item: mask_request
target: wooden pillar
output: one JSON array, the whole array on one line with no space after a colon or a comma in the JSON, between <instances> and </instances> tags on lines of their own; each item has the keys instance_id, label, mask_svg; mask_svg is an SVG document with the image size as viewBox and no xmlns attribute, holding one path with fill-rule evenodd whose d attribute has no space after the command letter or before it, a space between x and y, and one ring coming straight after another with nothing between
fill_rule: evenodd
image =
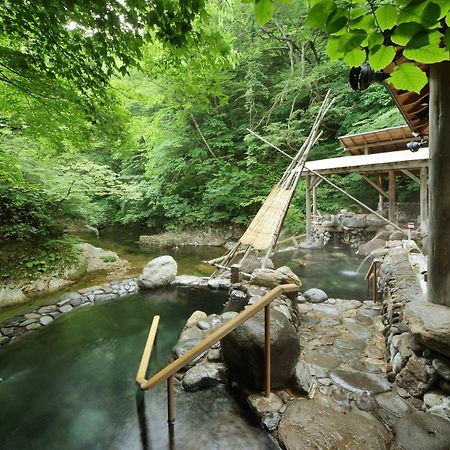
<instances>
[{"instance_id":1,"label":"wooden pillar","mask_svg":"<svg viewBox=\"0 0 450 450\"><path fill-rule=\"evenodd\" d=\"M437 304L450 306L450 184L449 180L450 166L450 61L430 65L430 104L429 123L430 127L429 142L430 158L429 175L430 203L428 265L428 300Z\"/></svg>"},{"instance_id":2,"label":"wooden pillar","mask_svg":"<svg viewBox=\"0 0 450 450\"><path fill-rule=\"evenodd\" d=\"M308 174L306 177L306 242L310 242L312 237L311 226L311 178Z\"/></svg>"},{"instance_id":3,"label":"wooden pillar","mask_svg":"<svg viewBox=\"0 0 450 450\"><path fill-rule=\"evenodd\" d=\"M384 196L380 193L379 192L378 207L378 211L382 211L384 207ZM377 183L380 188L384 190L383 181L383 177L380 175L378 175L377 178Z\"/></svg>"},{"instance_id":4,"label":"wooden pillar","mask_svg":"<svg viewBox=\"0 0 450 450\"><path fill-rule=\"evenodd\" d=\"M428 175L428 171L426 167L422 167L420 170L420 230L425 234L428 230Z\"/></svg>"},{"instance_id":5,"label":"wooden pillar","mask_svg":"<svg viewBox=\"0 0 450 450\"><path fill-rule=\"evenodd\" d=\"M396 207L396 187L395 172L393 171L389 171L389 220L392 222L397 223L395 215Z\"/></svg>"},{"instance_id":6,"label":"wooden pillar","mask_svg":"<svg viewBox=\"0 0 450 450\"><path fill-rule=\"evenodd\" d=\"M312 198L313 202L312 208L312 212L313 216L317 216L317 185L318 187L317 179L315 176L313 179Z\"/></svg>"}]
</instances>

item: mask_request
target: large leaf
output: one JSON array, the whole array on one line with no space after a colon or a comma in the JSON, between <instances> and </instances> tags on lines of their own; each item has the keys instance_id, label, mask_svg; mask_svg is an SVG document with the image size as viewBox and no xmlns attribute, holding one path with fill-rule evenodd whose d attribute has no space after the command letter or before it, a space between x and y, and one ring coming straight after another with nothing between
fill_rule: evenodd
<instances>
[{"instance_id":1,"label":"large leaf","mask_svg":"<svg viewBox=\"0 0 450 450\"><path fill-rule=\"evenodd\" d=\"M348 53L344 56L344 61L351 67L357 67L364 63L364 62L366 58L366 53L363 49L359 48L356 49Z\"/></svg>"},{"instance_id":2,"label":"large leaf","mask_svg":"<svg viewBox=\"0 0 450 450\"><path fill-rule=\"evenodd\" d=\"M366 39L367 33L363 30L360 29L356 30L352 30L341 36L339 42L340 40L339 50L345 54L350 52L359 47L360 47L361 43Z\"/></svg>"},{"instance_id":3,"label":"large leaf","mask_svg":"<svg viewBox=\"0 0 450 450\"><path fill-rule=\"evenodd\" d=\"M368 60L371 67L376 71L383 69L389 65L393 60L395 56L396 52L394 47L381 45L382 46L375 47L369 51L369 56Z\"/></svg>"},{"instance_id":4,"label":"large leaf","mask_svg":"<svg viewBox=\"0 0 450 450\"><path fill-rule=\"evenodd\" d=\"M398 25L395 30L391 38L392 42L402 46L406 46L409 41L419 32L426 29L422 25L416 22L407 23Z\"/></svg>"},{"instance_id":5,"label":"large leaf","mask_svg":"<svg viewBox=\"0 0 450 450\"><path fill-rule=\"evenodd\" d=\"M312 6L308 13L306 24L312 28L317 28L324 29L327 20L330 15L337 7L333 0L320 0Z\"/></svg>"},{"instance_id":6,"label":"large leaf","mask_svg":"<svg viewBox=\"0 0 450 450\"><path fill-rule=\"evenodd\" d=\"M257 22L262 26L263 25L270 20L273 15L274 11L274 5L273 0L256 0L255 7L255 13Z\"/></svg>"},{"instance_id":7,"label":"large leaf","mask_svg":"<svg viewBox=\"0 0 450 450\"><path fill-rule=\"evenodd\" d=\"M382 45L384 41L384 38L383 34L378 32L373 32L375 33L371 33L368 38L368 45L369 49Z\"/></svg>"},{"instance_id":8,"label":"large leaf","mask_svg":"<svg viewBox=\"0 0 450 450\"><path fill-rule=\"evenodd\" d=\"M329 57L331 61L335 61L343 57L344 53L340 50L340 39L341 38L332 36L329 40L326 49L327 54Z\"/></svg>"},{"instance_id":9,"label":"large leaf","mask_svg":"<svg viewBox=\"0 0 450 450\"><path fill-rule=\"evenodd\" d=\"M441 9L437 0L435 2L419 0L415 0L403 8L399 14L397 20L398 25L405 23L415 22L419 23L428 28L437 25L439 17L441 14Z\"/></svg>"},{"instance_id":10,"label":"large leaf","mask_svg":"<svg viewBox=\"0 0 450 450\"><path fill-rule=\"evenodd\" d=\"M341 8L338 8L331 12L326 21L325 31L330 34L336 33L343 29L346 25L348 20L347 17L347 11Z\"/></svg>"},{"instance_id":11,"label":"large leaf","mask_svg":"<svg viewBox=\"0 0 450 450\"><path fill-rule=\"evenodd\" d=\"M378 24L382 31L392 28L396 23L398 13L396 8L391 5L385 5L381 6L376 10L375 15Z\"/></svg>"},{"instance_id":12,"label":"large leaf","mask_svg":"<svg viewBox=\"0 0 450 450\"><path fill-rule=\"evenodd\" d=\"M450 28L446 30L444 38L444 41L447 51L450 51Z\"/></svg>"},{"instance_id":13,"label":"large leaf","mask_svg":"<svg viewBox=\"0 0 450 450\"><path fill-rule=\"evenodd\" d=\"M418 33L409 41L404 50L403 53L407 58L422 63L431 64L441 62L449 59L449 52L439 46L443 37L443 36L439 31L433 30L425 30Z\"/></svg>"},{"instance_id":14,"label":"large leaf","mask_svg":"<svg viewBox=\"0 0 450 450\"><path fill-rule=\"evenodd\" d=\"M418 67L413 63L403 63L396 67L389 77L387 81L392 84L395 88L413 92L420 93L423 87L427 84L428 80L426 74Z\"/></svg>"}]
</instances>

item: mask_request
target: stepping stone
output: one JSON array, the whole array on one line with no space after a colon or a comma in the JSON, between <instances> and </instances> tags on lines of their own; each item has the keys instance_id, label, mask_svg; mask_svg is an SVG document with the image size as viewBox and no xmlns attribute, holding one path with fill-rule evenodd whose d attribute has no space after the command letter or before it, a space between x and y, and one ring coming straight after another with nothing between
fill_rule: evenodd
<instances>
[{"instance_id":1,"label":"stepping stone","mask_svg":"<svg viewBox=\"0 0 450 450\"><path fill-rule=\"evenodd\" d=\"M348 331L354 336L359 339L366 339L370 337L373 333L371 329L366 326L356 322L355 320L350 318L346 318L345 320L344 318L344 324Z\"/></svg>"},{"instance_id":2,"label":"stepping stone","mask_svg":"<svg viewBox=\"0 0 450 450\"><path fill-rule=\"evenodd\" d=\"M340 337L335 340L335 346L336 346L342 349L349 350L362 350L366 347L366 343L364 340L358 339L349 339Z\"/></svg>"},{"instance_id":3,"label":"stepping stone","mask_svg":"<svg viewBox=\"0 0 450 450\"><path fill-rule=\"evenodd\" d=\"M450 448L450 421L435 415L420 412L402 417L394 422L394 430L397 443L401 449L415 450L446 450Z\"/></svg>"},{"instance_id":4,"label":"stepping stone","mask_svg":"<svg viewBox=\"0 0 450 450\"><path fill-rule=\"evenodd\" d=\"M325 406L311 400L303 399L298 399L289 403L279 425L278 436L283 445L283 448L299 450L324 449L336 449L357 450L366 449L379 450L391 448L392 437L384 426L373 416L354 410L344 413L336 407Z\"/></svg>"},{"instance_id":5,"label":"stepping stone","mask_svg":"<svg viewBox=\"0 0 450 450\"><path fill-rule=\"evenodd\" d=\"M387 392L376 395L375 399L379 407L396 416L397 417L403 417L410 414L416 410L412 406L404 400L395 392L391 391L392 392Z\"/></svg>"},{"instance_id":6,"label":"stepping stone","mask_svg":"<svg viewBox=\"0 0 450 450\"><path fill-rule=\"evenodd\" d=\"M334 383L344 389L359 394L368 393L373 395L388 391L391 389L391 385L383 376L364 372L353 372L341 370L335 370L330 373L330 376Z\"/></svg>"}]
</instances>

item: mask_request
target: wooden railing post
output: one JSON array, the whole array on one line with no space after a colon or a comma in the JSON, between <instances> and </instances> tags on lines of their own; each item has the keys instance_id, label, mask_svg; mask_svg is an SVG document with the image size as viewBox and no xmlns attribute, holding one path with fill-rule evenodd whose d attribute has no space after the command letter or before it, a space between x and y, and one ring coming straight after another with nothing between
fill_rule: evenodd
<instances>
[{"instance_id":1,"label":"wooden railing post","mask_svg":"<svg viewBox=\"0 0 450 450\"><path fill-rule=\"evenodd\" d=\"M265 390L264 394L266 398L270 396L271 386L270 371L271 371L270 336L270 304L265 306Z\"/></svg>"},{"instance_id":2,"label":"wooden railing post","mask_svg":"<svg viewBox=\"0 0 450 450\"><path fill-rule=\"evenodd\" d=\"M167 386L168 408L168 423L169 425L173 425L175 421L174 410L174 385L173 376L171 376L167 378Z\"/></svg>"}]
</instances>

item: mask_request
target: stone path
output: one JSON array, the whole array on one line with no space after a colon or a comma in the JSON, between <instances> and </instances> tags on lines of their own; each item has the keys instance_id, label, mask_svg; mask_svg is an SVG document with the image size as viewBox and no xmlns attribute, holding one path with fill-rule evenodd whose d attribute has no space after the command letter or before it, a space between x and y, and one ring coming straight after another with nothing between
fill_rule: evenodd
<instances>
[{"instance_id":1,"label":"stone path","mask_svg":"<svg viewBox=\"0 0 450 450\"><path fill-rule=\"evenodd\" d=\"M419 411L397 394L396 388L387 381L385 375L385 346L379 305L369 301L361 302L353 300L329 299L322 303L299 303L302 319L300 329L302 350L301 359L296 368L295 381L296 389L308 394L307 398L296 398L293 394L289 397L277 431L277 437L287 450L331 449L361 449L448 450L450 446L450 422L439 416Z\"/></svg>"}]
</instances>

